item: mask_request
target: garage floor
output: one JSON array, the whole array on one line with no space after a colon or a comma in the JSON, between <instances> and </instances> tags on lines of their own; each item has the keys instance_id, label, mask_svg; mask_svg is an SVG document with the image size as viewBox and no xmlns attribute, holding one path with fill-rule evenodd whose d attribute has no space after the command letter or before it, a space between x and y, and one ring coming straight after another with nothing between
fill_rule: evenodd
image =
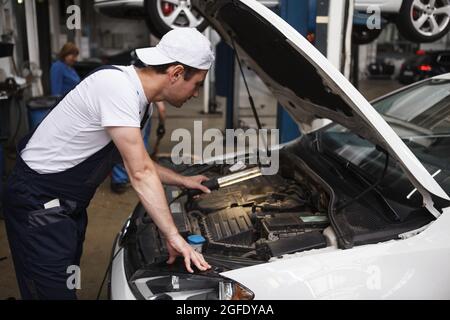
<instances>
[{"instance_id":1,"label":"garage floor","mask_svg":"<svg viewBox=\"0 0 450 320\"><path fill-rule=\"evenodd\" d=\"M89 226L87 232L81 268L82 278L81 284L82 288L79 292L79 299L95 299L104 274L109 262L111 249L114 238L125 220L136 206L138 199L132 189L122 195L116 195L109 190L109 178L99 189L88 210L89 216ZM202 100L198 99L179 110L168 107L167 133L160 146L160 153L170 153L172 146L176 144L170 141L171 132L177 128L185 128L192 131L194 120L203 120L203 129L224 127L224 118L222 114L204 116L200 112L202 108ZM17 286L4 225L4 221L0 220L0 259L7 256L7 260L0 261L0 300L20 297ZM360 83L360 91L370 100L400 87L399 82L387 80L367 80ZM263 122L270 126L274 123L273 113L269 107L264 110ZM253 91L258 106L264 103L265 94ZM102 299L106 299L106 290L103 290Z\"/></svg>"}]
</instances>

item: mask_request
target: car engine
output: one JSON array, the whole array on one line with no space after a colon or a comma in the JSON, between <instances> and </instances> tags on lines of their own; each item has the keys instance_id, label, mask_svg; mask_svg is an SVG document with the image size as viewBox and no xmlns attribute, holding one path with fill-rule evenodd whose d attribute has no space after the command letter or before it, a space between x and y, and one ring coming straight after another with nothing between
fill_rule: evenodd
<instances>
[{"instance_id":1,"label":"car engine","mask_svg":"<svg viewBox=\"0 0 450 320\"><path fill-rule=\"evenodd\" d=\"M202 235L207 241L203 248L203 254L208 255L212 254L230 257L237 257L264 261L287 254L327 247L327 240L322 232L330 225L328 216L329 196L323 187L295 166L281 166L279 174L272 176L262 176L214 191L210 194L205 194L193 199L176 199L182 191L176 187L166 187L166 193L174 219L182 235L186 236L194 234ZM204 174L211 178L229 173L230 166L224 165L220 165L206 168L206 172L192 169L188 170L183 174Z\"/></svg>"}]
</instances>

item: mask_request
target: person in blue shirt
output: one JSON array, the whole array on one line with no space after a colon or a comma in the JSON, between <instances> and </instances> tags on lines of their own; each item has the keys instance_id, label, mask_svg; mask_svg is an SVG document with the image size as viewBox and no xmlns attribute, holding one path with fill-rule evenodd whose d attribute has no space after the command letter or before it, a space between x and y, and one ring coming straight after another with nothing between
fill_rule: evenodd
<instances>
[{"instance_id":1,"label":"person in blue shirt","mask_svg":"<svg viewBox=\"0 0 450 320\"><path fill-rule=\"evenodd\" d=\"M51 95L56 96L63 96L70 91L81 81L79 76L73 67L78 59L79 54L79 50L74 43L68 42L62 48L58 56L58 60L54 62L51 68L50 74L51 86Z\"/></svg>"}]
</instances>

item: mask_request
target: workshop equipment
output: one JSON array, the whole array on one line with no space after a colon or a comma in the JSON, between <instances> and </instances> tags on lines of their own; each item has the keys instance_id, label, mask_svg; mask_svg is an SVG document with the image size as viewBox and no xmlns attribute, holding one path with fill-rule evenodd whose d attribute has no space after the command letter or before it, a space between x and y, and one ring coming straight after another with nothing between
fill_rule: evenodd
<instances>
[{"instance_id":1,"label":"workshop equipment","mask_svg":"<svg viewBox=\"0 0 450 320\"><path fill-rule=\"evenodd\" d=\"M27 104L28 116L29 126L29 130L32 131L37 127L52 109L59 101L59 97L53 96L44 96L42 97L38 97L30 99Z\"/></svg>"},{"instance_id":2,"label":"workshop equipment","mask_svg":"<svg viewBox=\"0 0 450 320\"><path fill-rule=\"evenodd\" d=\"M14 45L13 43L0 42L0 58L10 57L13 55Z\"/></svg>"}]
</instances>

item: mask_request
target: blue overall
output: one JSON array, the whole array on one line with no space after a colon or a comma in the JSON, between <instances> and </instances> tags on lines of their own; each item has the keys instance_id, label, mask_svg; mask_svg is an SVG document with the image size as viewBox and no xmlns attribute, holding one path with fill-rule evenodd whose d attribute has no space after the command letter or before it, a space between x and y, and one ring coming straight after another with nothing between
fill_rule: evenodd
<instances>
[{"instance_id":1,"label":"blue overall","mask_svg":"<svg viewBox=\"0 0 450 320\"><path fill-rule=\"evenodd\" d=\"M20 291L23 299L67 300L76 299L76 290L70 288L67 284L69 278L73 273L68 273L68 266L79 266L88 219L86 210L98 187L109 174L114 164L121 162L120 154L112 141L104 148L76 166L63 172L51 174L40 174L31 169L21 158L21 152L26 146L33 133L31 133L20 142L17 149L17 160L14 170L8 179L8 183L4 195L4 211L7 233ZM60 206L46 210L43 205L55 199L60 199ZM141 130L148 119L149 106L148 106L141 124ZM93 71L97 72L106 69L113 69L123 72L119 68L108 66Z\"/></svg>"}]
</instances>

